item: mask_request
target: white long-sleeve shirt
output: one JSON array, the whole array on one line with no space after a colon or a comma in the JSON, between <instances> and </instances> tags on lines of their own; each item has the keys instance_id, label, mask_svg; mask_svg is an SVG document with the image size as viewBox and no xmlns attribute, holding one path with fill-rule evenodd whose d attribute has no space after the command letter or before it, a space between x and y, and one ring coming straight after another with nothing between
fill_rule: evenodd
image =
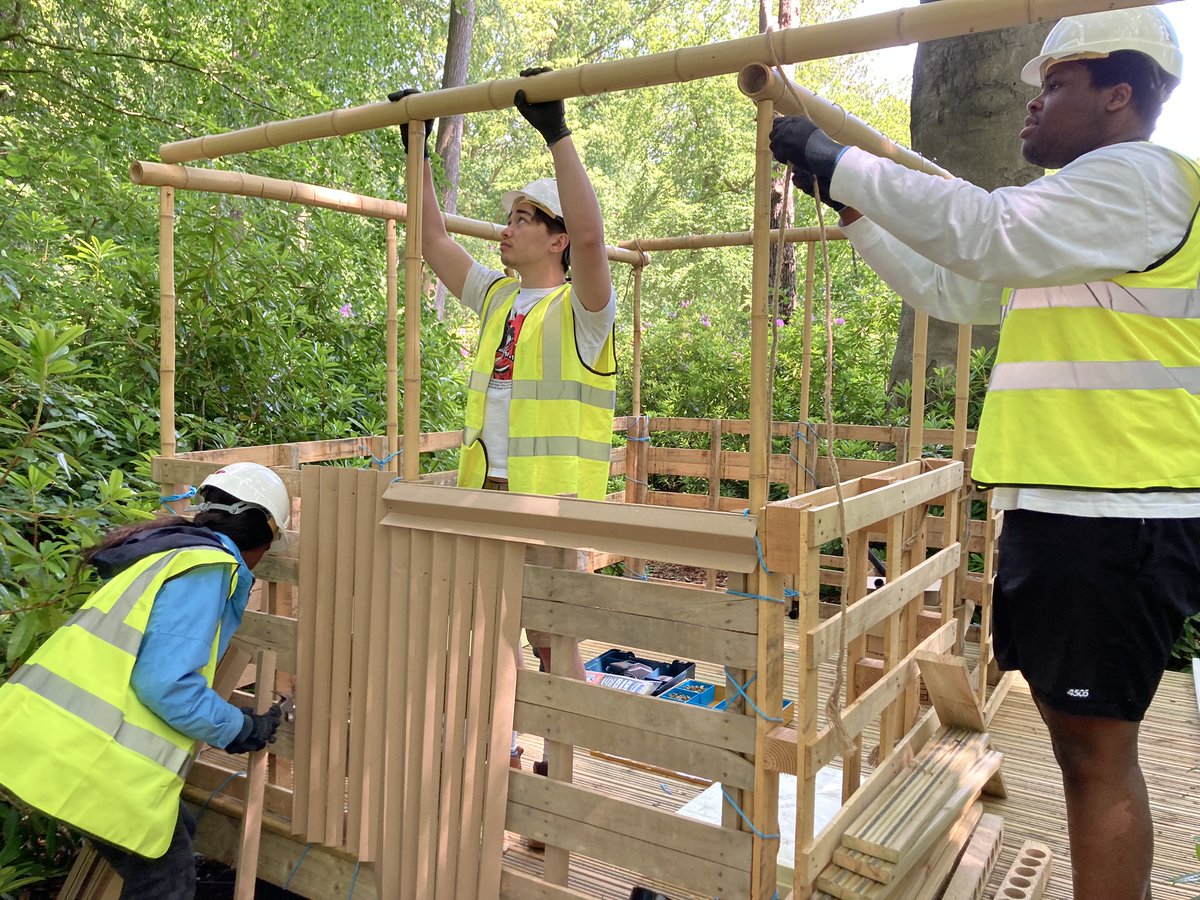
<instances>
[{"instance_id":1,"label":"white long-sleeve shirt","mask_svg":"<svg viewBox=\"0 0 1200 900\"><path fill-rule=\"evenodd\" d=\"M831 197L859 210L865 217L843 228L858 253L910 305L944 321L994 324L1000 320L1002 289L1080 284L1144 269L1174 249L1184 237L1196 211L1192 192L1183 185L1178 161L1168 150L1148 142L1114 144L1085 154L1057 172L1020 187L1005 187L990 192L959 179L949 180L915 172L852 147L841 155L830 188ZM999 509L1019 508L1083 516L1152 517L1200 517L1200 492L1114 493L1033 488L996 488L992 504Z\"/></svg>"}]
</instances>

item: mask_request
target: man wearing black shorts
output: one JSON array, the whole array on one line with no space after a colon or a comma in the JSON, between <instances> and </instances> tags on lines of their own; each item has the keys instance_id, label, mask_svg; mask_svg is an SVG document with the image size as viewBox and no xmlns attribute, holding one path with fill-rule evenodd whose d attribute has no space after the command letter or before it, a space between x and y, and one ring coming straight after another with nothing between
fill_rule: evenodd
<instances>
[{"instance_id":1,"label":"man wearing black shorts","mask_svg":"<svg viewBox=\"0 0 1200 900\"><path fill-rule=\"evenodd\" d=\"M1200 611L1200 225L1200 165L1148 141L1163 102L1179 79L1183 63L1174 31L1159 10L1142 7L1060 20L1021 77L1039 88L1019 136L1026 161L1059 171L1026 185L989 192L961 180L945 180L905 169L854 148L842 148L800 116L778 120L771 136L775 158L794 165L797 185L841 211L844 231L862 257L911 304L947 321L1003 324L971 473L1005 514L995 588L995 651L1001 667L1023 671L1049 732L1064 781L1075 896L1081 900L1142 900L1149 897L1154 832L1137 747L1139 727L1185 619Z\"/></svg>"}]
</instances>

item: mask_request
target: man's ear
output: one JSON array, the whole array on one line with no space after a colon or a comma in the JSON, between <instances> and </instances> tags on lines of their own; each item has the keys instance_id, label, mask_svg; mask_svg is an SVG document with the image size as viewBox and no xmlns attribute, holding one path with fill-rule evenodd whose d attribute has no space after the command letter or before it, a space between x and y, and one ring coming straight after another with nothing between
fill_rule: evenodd
<instances>
[{"instance_id":1,"label":"man's ear","mask_svg":"<svg viewBox=\"0 0 1200 900\"><path fill-rule=\"evenodd\" d=\"M1123 82L1107 87L1108 96L1106 104L1106 110L1110 112L1115 112L1131 106L1133 101L1133 87L1128 83Z\"/></svg>"},{"instance_id":2,"label":"man's ear","mask_svg":"<svg viewBox=\"0 0 1200 900\"><path fill-rule=\"evenodd\" d=\"M564 232L555 235L551 242L550 247L554 253L560 253L564 251L570 243L570 239L568 234Z\"/></svg>"}]
</instances>

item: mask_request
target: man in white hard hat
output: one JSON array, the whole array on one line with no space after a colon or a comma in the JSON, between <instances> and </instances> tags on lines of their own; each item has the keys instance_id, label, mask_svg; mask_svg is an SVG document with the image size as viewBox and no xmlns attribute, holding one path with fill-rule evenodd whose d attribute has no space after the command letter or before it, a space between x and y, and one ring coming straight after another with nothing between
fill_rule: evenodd
<instances>
[{"instance_id":1,"label":"man in white hard hat","mask_svg":"<svg viewBox=\"0 0 1200 900\"><path fill-rule=\"evenodd\" d=\"M1057 24L1021 76L1039 89L1019 135L1025 160L1058 171L1024 186L986 191L968 183L920 174L832 141L803 117L780 119L771 134L775 158L795 166L797 185L840 211L845 232L861 256L909 303L947 321L1003 324L971 474L1005 514L995 588L995 650L1001 668L1022 670L1048 729L1064 780L1075 897L1138 900L1149 896L1154 834L1137 748L1139 727L1186 618L1200 611L1200 295L1200 166L1148 141L1163 102L1181 76L1182 61L1174 31L1159 9L1141 8L1067 18Z\"/></svg>"},{"instance_id":2,"label":"man in white hard hat","mask_svg":"<svg viewBox=\"0 0 1200 900\"><path fill-rule=\"evenodd\" d=\"M447 232L427 162L421 227L423 256L445 287L481 319L481 332L471 371L458 478L459 486L604 499L607 489L615 395L616 364L614 342L615 301L599 204L566 124L563 101L528 102L522 89L513 98L518 111L547 141L556 177L542 178L502 196L501 205L507 221L499 243L500 260L517 278L478 263ZM579 570L586 567L586 553L532 547L531 563ZM550 635L527 632L544 667L550 666ZM572 667L577 678L585 678L577 646ZM523 70L522 77L537 76L547 68ZM519 753L514 737L512 762L519 768ZM398 100L412 91L399 91L391 97ZM544 758L534 769L546 773Z\"/></svg>"}]
</instances>

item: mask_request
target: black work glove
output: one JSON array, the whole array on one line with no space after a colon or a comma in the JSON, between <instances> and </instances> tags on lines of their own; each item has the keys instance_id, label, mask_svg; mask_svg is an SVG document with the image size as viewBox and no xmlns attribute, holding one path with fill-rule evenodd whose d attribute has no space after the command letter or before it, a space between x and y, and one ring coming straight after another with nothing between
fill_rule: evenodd
<instances>
[{"instance_id":1,"label":"black work glove","mask_svg":"<svg viewBox=\"0 0 1200 900\"><path fill-rule=\"evenodd\" d=\"M411 95L421 93L418 89L407 88L393 92L388 95L389 101L395 102ZM429 159L429 139L435 119L425 120L425 131L424 158ZM407 156L409 137L407 123L400 126L401 140Z\"/></svg>"},{"instance_id":2,"label":"black work glove","mask_svg":"<svg viewBox=\"0 0 1200 900\"><path fill-rule=\"evenodd\" d=\"M273 704L265 714L257 714L243 707L244 723L238 736L224 748L226 752L236 754L262 750L269 744L275 742L277 730L283 717L280 704Z\"/></svg>"},{"instance_id":3,"label":"black work glove","mask_svg":"<svg viewBox=\"0 0 1200 900\"><path fill-rule=\"evenodd\" d=\"M779 162L792 165L794 186L814 197L814 177L820 200L840 213L846 206L830 198L829 191L839 155L845 148L831 139L808 119L802 116L776 118L770 134L770 148L775 159Z\"/></svg>"},{"instance_id":4,"label":"black work glove","mask_svg":"<svg viewBox=\"0 0 1200 900\"><path fill-rule=\"evenodd\" d=\"M544 138L548 147L571 134L565 122L565 108L562 99L558 100L532 103L527 100L524 90L518 90L514 96L514 103L521 114ZM526 68L518 74L522 77L529 77L551 71L549 67Z\"/></svg>"}]
</instances>

